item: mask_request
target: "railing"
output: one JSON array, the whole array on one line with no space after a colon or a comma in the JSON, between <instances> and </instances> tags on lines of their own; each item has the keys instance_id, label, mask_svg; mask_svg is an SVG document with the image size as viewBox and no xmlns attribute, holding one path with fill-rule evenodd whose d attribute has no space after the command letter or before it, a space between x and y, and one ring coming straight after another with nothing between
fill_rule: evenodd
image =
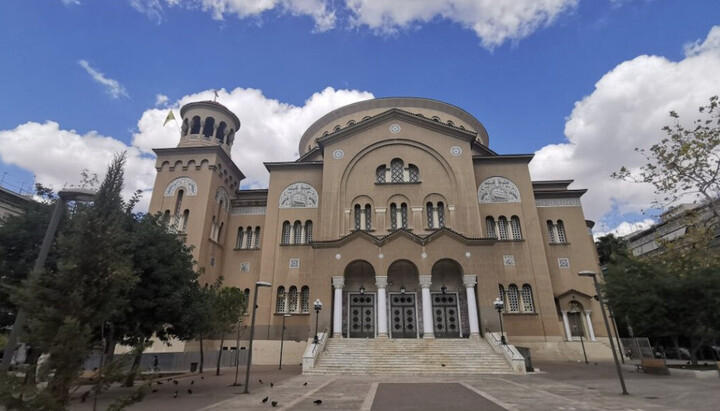
<instances>
[{"instance_id":1,"label":"railing","mask_svg":"<svg viewBox=\"0 0 720 411\"><path fill-rule=\"evenodd\" d=\"M314 337L308 339L308 346L305 351L302 363L303 371L314 368L317 360L318 355L324 350L327 340L329 336L328 330L329 329L325 328L322 333L318 333L318 339L317 344L314 340Z\"/></svg>"},{"instance_id":2,"label":"railing","mask_svg":"<svg viewBox=\"0 0 720 411\"><path fill-rule=\"evenodd\" d=\"M509 364L517 374L526 374L526 368L525 359L517 350L514 345L508 344L502 344L502 340L498 335L498 333L490 332L489 329L485 329L485 337L488 342L495 352L503 355Z\"/></svg>"}]
</instances>

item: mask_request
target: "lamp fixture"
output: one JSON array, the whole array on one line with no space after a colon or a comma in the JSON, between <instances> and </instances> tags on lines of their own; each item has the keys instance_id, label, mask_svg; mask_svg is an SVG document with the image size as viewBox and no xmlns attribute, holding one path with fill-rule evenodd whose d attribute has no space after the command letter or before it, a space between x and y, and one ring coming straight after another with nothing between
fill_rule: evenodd
<instances>
[{"instance_id":1,"label":"lamp fixture","mask_svg":"<svg viewBox=\"0 0 720 411\"><path fill-rule=\"evenodd\" d=\"M404 285L400 287L400 290L401 294L405 294L406 290L405 286Z\"/></svg>"},{"instance_id":2,"label":"lamp fixture","mask_svg":"<svg viewBox=\"0 0 720 411\"><path fill-rule=\"evenodd\" d=\"M365 287L361 285L359 289L360 294L363 295L364 295L365 291Z\"/></svg>"}]
</instances>

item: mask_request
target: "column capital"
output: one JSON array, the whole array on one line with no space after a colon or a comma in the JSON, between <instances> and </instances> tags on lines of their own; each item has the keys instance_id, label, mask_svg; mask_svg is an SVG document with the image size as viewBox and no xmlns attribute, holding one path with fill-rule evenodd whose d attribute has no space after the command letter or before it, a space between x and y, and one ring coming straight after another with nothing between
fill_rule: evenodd
<instances>
[{"instance_id":1,"label":"column capital","mask_svg":"<svg viewBox=\"0 0 720 411\"><path fill-rule=\"evenodd\" d=\"M589 310L584 310L585 314L590 315L592 311L592 310L587 309Z\"/></svg>"},{"instance_id":2,"label":"column capital","mask_svg":"<svg viewBox=\"0 0 720 411\"><path fill-rule=\"evenodd\" d=\"M343 276L333 276L332 279L332 284L335 289L343 289L344 285L345 285L344 278Z\"/></svg>"},{"instance_id":3,"label":"column capital","mask_svg":"<svg viewBox=\"0 0 720 411\"><path fill-rule=\"evenodd\" d=\"M376 281L376 286L379 288L386 288L388 284L388 277L386 276L377 276L375 277Z\"/></svg>"},{"instance_id":4,"label":"column capital","mask_svg":"<svg viewBox=\"0 0 720 411\"><path fill-rule=\"evenodd\" d=\"M563 315L567 315L568 311L569 310L560 310Z\"/></svg>"},{"instance_id":5,"label":"column capital","mask_svg":"<svg viewBox=\"0 0 720 411\"><path fill-rule=\"evenodd\" d=\"M474 287L477 283L477 276L475 275L464 275L463 278L463 283L466 288Z\"/></svg>"},{"instance_id":6,"label":"column capital","mask_svg":"<svg viewBox=\"0 0 720 411\"><path fill-rule=\"evenodd\" d=\"M429 275L420 275L419 278L419 283L424 290L424 288L428 288L430 287L432 283L431 278L433 276Z\"/></svg>"}]
</instances>

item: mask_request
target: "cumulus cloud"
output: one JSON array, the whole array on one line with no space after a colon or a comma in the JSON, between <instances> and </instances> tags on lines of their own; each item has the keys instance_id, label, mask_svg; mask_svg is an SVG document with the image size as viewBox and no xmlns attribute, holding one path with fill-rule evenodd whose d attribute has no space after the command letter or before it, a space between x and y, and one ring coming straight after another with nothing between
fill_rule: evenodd
<instances>
[{"instance_id":1,"label":"cumulus cloud","mask_svg":"<svg viewBox=\"0 0 720 411\"><path fill-rule=\"evenodd\" d=\"M593 92L576 103L565 125L566 143L549 145L539 150L531 164L531 171L535 179L575 178L577 187L586 187L591 190L584 196L585 212L588 218L602 221L610 209L622 216L649 208L655 196L650 186L612 180L609 175L623 166L635 171L646 162L644 158L633 150L637 147L647 148L667 135L660 129L671 122L668 112L675 109L687 122L698 116L697 108L706 104L710 96L720 94L720 26L715 26L704 41L699 40L686 48L687 53L684 59L676 62L660 56L642 55L618 65L598 81Z\"/></svg>"},{"instance_id":2,"label":"cumulus cloud","mask_svg":"<svg viewBox=\"0 0 720 411\"><path fill-rule=\"evenodd\" d=\"M557 17L575 8L579 0L361 0L255 0L251 1L233 0L165 0L168 5L200 9L211 14L218 21L231 14L241 18L258 17L271 10L275 10L298 16L310 16L314 21L316 31L324 31L334 28L340 19L350 27L366 27L379 34L389 34L440 19L448 20L474 32L481 40L481 44L490 50L508 41L517 41L554 22ZM160 0L131 0L131 6L154 19L161 19L163 10Z\"/></svg>"},{"instance_id":3,"label":"cumulus cloud","mask_svg":"<svg viewBox=\"0 0 720 411\"><path fill-rule=\"evenodd\" d=\"M129 97L125 87L120 84L117 80L105 77L105 75L92 67L90 65L86 60L79 60L78 63L91 77L96 82L102 85L114 100L120 97Z\"/></svg>"},{"instance_id":4,"label":"cumulus cloud","mask_svg":"<svg viewBox=\"0 0 720 411\"><path fill-rule=\"evenodd\" d=\"M79 0L61 0L64 5L68 6L75 5L79 5L81 4Z\"/></svg>"},{"instance_id":5,"label":"cumulus cloud","mask_svg":"<svg viewBox=\"0 0 720 411\"><path fill-rule=\"evenodd\" d=\"M623 237L633 233L647 229L654 225L656 221L652 219L645 219L641 221L631 222L626 221L622 222L612 229L605 231L604 227L596 228L593 233L594 239L596 240L608 234L612 234L616 237Z\"/></svg>"},{"instance_id":6,"label":"cumulus cloud","mask_svg":"<svg viewBox=\"0 0 720 411\"><path fill-rule=\"evenodd\" d=\"M161 94L156 94L155 106L157 107L160 106L160 107L165 106L168 104L169 100L168 96Z\"/></svg>"}]
</instances>

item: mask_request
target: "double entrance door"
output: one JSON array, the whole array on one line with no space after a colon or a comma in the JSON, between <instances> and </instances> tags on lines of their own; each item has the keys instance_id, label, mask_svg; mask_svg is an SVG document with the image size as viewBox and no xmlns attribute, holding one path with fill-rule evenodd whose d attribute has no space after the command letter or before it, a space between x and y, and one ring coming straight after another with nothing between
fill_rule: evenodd
<instances>
[{"instance_id":1,"label":"double entrance door","mask_svg":"<svg viewBox=\"0 0 720 411\"><path fill-rule=\"evenodd\" d=\"M456 293L431 293L434 328L434 334L436 338L457 338L461 337L461 332L458 304L458 297Z\"/></svg>"},{"instance_id":2,"label":"double entrance door","mask_svg":"<svg viewBox=\"0 0 720 411\"><path fill-rule=\"evenodd\" d=\"M390 338L418 338L418 333L417 316L416 295L413 293L390 293Z\"/></svg>"},{"instance_id":3,"label":"double entrance door","mask_svg":"<svg viewBox=\"0 0 720 411\"><path fill-rule=\"evenodd\" d=\"M349 293L349 304L348 333L350 338L375 338L375 327L376 321L375 294Z\"/></svg>"}]
</instances>

